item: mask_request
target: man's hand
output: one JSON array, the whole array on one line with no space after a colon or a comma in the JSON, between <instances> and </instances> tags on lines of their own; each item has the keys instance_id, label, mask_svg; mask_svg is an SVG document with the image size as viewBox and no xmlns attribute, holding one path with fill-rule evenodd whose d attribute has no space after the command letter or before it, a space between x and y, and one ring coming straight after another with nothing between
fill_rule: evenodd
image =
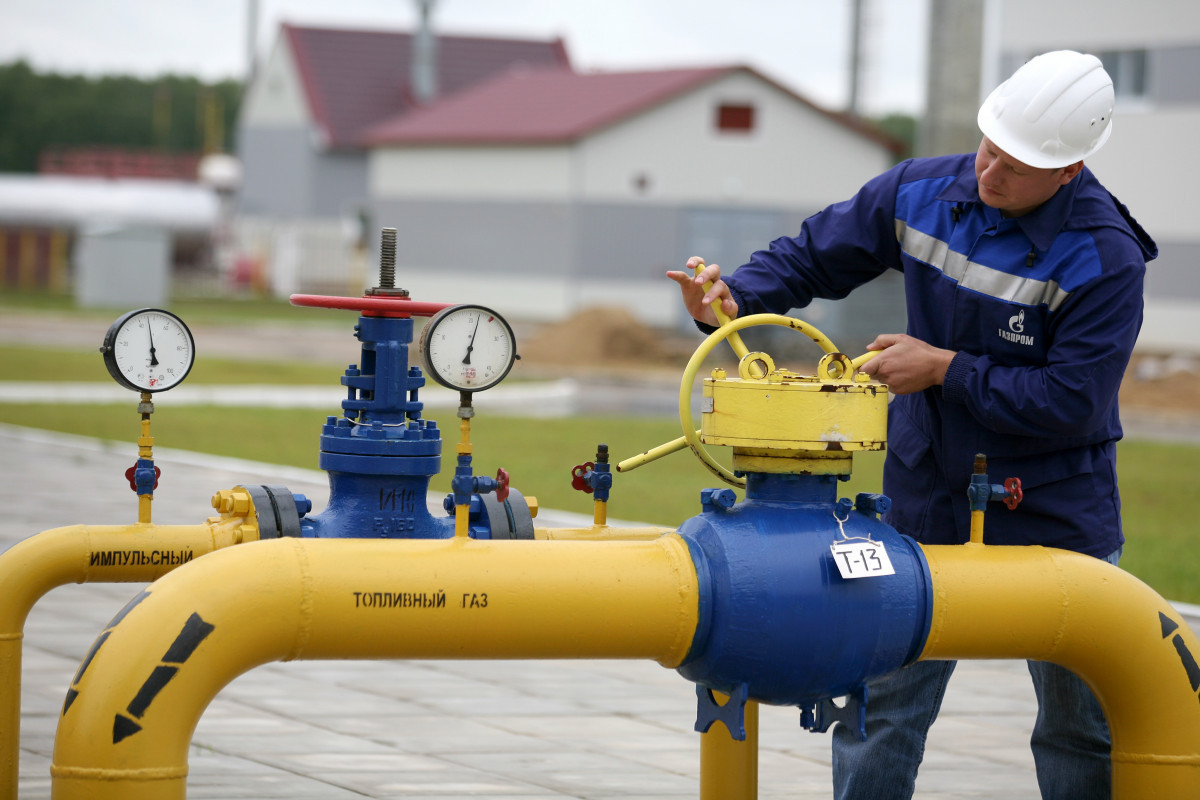
<instances>
[{"instance_id":1,"label":"man's hand","mask_svg":"<svg viewBox=\"0 0 1200 800\"><path fill-rule=\"evenodd\" d=\"M862 366L861 371L879 381L888 384L890 391L895 394L907 394L917 392L934 385L941 385L955 352L934 347L923 341L904 334L881 334L867 347L868 351L883 351Z\"/></svg>"},{"instance_id":2,"label":"man's hand","mask_svg":"<svg viewBox=\"0 0 1200 800\"><path fill-rule=\"evenodd\" d=\"M686 264L687 271L670 270L666 272L667 277L679 284L685 306L691 316L701 322L716 327L720 325L711 304L719 299L722 311L731 319L736 318L738 313L738 306L731 296L729 288L720 278L720 266L715 264L705 266L698 275L692 275L696 267L705 263L701 257L691 257ZM711 280L712 285L706 293L703 289L703 285Z\"/></svg>"}]
</instances>

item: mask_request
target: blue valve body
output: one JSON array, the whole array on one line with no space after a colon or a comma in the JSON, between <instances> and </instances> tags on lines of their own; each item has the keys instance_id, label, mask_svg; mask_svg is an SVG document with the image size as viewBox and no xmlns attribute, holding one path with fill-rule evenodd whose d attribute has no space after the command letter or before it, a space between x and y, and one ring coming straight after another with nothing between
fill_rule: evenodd
<instances>
[{"instance_id":1,"label":"blue valve body","mask_svg":"<svg viewBox=\"0 0 1200 800\"><path fill-rule=\"evenodd\" d=\"M710 494L706 511L684 523L678 532L688 543L700 580L700 622L690 652L678 672L695 683L732 695L745 683L750 698L770 704L810 707L819 700L855 693L868 681L917 659L928 632L933 608L928 567L918 545L874 517L870 511L879 501L866 501L857 511L836 503L835 476L749 474L745 501L725 510ZM869 539L884 545L896 574L848 579L841 577L829 546L845 537Z\"/></svg>"}]
</instances>

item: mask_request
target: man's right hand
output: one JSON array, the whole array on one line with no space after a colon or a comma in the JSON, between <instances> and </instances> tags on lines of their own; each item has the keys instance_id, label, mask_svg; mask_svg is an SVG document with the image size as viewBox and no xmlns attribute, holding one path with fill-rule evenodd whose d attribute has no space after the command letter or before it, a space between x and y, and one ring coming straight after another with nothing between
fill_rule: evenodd
<instances>
[{"instance_id":1,"label":"man's right hand","mask_svg":"<svg viewBox=\"0 0 1200 800\"><path fill-rule=\"evenodd\" d=\"M679 284L686 309L693 318L708 325L716 327L721 325L711 304L719 299L721 309L730 320L738 316L738 306L731 296L729 288L720 278L720 266L715 264L704 266L704 258L691 257L686 264L687 271L670 270L666 272L667 277ZM711 281L712 285L706 293L703 286ZM699 274L693 274L697 266L703 266Z\"/></svg>"}]
</instances>

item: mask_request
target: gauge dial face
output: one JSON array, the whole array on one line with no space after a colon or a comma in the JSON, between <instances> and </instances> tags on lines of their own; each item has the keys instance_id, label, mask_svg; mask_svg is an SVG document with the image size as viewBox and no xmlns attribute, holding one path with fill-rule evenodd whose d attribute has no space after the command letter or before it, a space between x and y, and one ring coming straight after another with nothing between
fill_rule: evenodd
<instances>
[{"instance_id":1,"label":"gauge dial face","mask_svg":"<svg viewBox=\"0 0 1200 800\"><path fill-rule=\"evenodd\" d=\"M194 342L191 332L181 319L167 311L151 308L129 312L113 323L106 336L101 350L110 375L120 384L136 391L160 392L178 385L188 374L194 362L195 354Z\"/></svg>"},{"instance_id":2,"label":"gauge dial face","mask_svg":"<svg viewBox=\"0 0 1200 800\"><path fill-rule=\"evenodd\" d=\"M493 311L482 306L460 305L444 309L433 316L425 327L421 339L421 350L427 369L434 379L446 387L460 391L481 391L496 385L507 375L515 360L516 342L511 328L505 320Z\"/></svg>"}]
</instances>

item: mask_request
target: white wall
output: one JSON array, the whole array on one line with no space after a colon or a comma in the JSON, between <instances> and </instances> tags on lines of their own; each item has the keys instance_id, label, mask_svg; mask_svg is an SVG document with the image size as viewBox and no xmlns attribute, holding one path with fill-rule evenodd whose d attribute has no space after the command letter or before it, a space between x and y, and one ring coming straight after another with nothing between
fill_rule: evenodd
<instances>
[{"instance_id":1,"label":"white wall","mask_svg":"<svg viewBox=\"0 0 1200 800\"><path fill-rule=\"evenodd\" d=\"M809 210L849 196L867 180L890 166L890 155L879 145L855 133L765 81L745 72L737 73L571 144L535 146L382 147L371 150L369 172L370 193L377 197L412 197L629 202L644 201L679 205L739 205ZM748 134L718 134L714 119L717 106L725 102L753 104L756 109L756 129ZM648 177L648 191L641 195L633 182L640 173Z\"/></svg>"},{"instance_id":2,"label":"white wall","mask_svg":"<svg viewBox=\"0 0 1200 800\"><path fill-rule=\"evenodd\" d=\"M240 114L239 125L243 127L250 126L303 126L309 122L310 116L300 77L285 34L281 31L277 37L267 60L261 64L261 69L247 92Z\"/></svg>"},{"instance_id":3,"label":"white wall","mask_svg":"<svg viewBox=\"0 0 1200 800\"><path fill-rule=\"evenodd\" d=\"M571 195L571 152L567 145L544 146L456 147L429 146L404 148L375 148L369 154L368 187L370 195L378 197L414 197L483 199L562 200Z\"/></svg>"},{"instance_id":4,"label":"white wall","mask_svg":"<svg viewBox=\"0 0 1200 800\"><path fill-rule=\"evenodd\" d=\"M418 264L405 264L403 285L415 299L481 303L516 321L553 322L561 320L580 310L597 307L623 308L645 324L666 328L679 327L685 315L676 284L657 274L642 281L619 280L585 281L559 276L535 276L506 272L464 275Z\"/></svg>"},{"instance_id":5,"label":"white wall","mask_svg":"<svg viewBox=\"0 0 1200 800\"><path fill-rule=\"evenodd\" d=\"M1177 43L1195 43L1200 33L1200 4L1193 0L1146 0L1139 2L1123 0L988 0L1000 4L1002 50L1016 47L1036 51L1066 47L1108 49Z\"/></svg>"},{"instance_id":6,"label":"white wall","mask_svg":"<svg viewBox=\"0 0 1200 800\"><path fill-rule=\"evenodd\" d=\"M643 173L650 181L646 199L674 204L717 204L809 209L849 196L867 180L890 166L890 156L884 149L750 73L739 71L614 127L596 133L580 144L582 196L590 200L631 200L639 196L634 187L634 177ZM752 105L755 109L755 129L747 133L718 133L715 122L716 108L725 103Z\"/></svg>"},{"instance_id":7,"label":"white wall","mask_svg":"<svg viewBox=\"0 0 1200 800\"><path fill-rule=\"evenodd\" d=\"M1086 162L1107 188L1130 208L1131 212L1153 236L1165 239L1200 239L1200 165L1189 155L1195 148L1196 131L1200 130L1200 107L1185 109L1176 108L1154 113L1122 113L1119 102L1113 119L1113 133L1103 149Z\"/></svg>"}]
</instances>

